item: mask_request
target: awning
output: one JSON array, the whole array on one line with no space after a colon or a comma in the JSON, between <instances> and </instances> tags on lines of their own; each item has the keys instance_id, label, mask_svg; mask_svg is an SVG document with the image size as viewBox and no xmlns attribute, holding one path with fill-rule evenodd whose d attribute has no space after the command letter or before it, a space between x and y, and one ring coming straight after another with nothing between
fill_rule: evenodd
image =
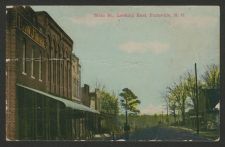
<instances>
[{"instance_id":1,"label":"awning","mask_svg":"<svg viewBox=\"0 0 225 147\"><path fill-rule=\"evenodd\" d=\"M16 84L17 86L22 87L24 88L32 91L45 96L61 102L65 104L66 107L76 110L84 111L88 112L97 113L99 114L99 112L84 105L76 103L72 101L56 96L53 95L39 90L28 87L20 84Z\"/></svg>"}]
</instances>

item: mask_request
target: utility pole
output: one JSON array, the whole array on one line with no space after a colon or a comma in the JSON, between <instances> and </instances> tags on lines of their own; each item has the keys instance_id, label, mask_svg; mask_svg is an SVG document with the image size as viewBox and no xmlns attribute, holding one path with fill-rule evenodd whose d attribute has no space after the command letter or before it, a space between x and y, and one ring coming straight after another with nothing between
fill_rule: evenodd
<instances>
[{"instance_id":1,"label":"utility pole","mask_svg":"<svg viewBox=\"0 0 225 147\"><path fill-rule=\"evenodd\" d=\"M127 106L128 108L127 104L128 106L127 101L127 97L126 99L126 121L125 128L126 126L127 128L128 122L127 109L128 109Z\"/></svg>"},{"instance_id":2,"label":"utility pole","mask_svg":"<svg viewBox=\"0 0 225 147\"><path fill-rule=\"evenodd\" d=\"M127 98L125 98L126 102L126 113L125 111L126 116L126 120L124 128L125 132L125 139L128 140L129 139L128 128L128 111L127 113L128 109L128 105Z\"/></svg>"},{"instance_id":3,"label":"utility pole","mask_svg":"<svg viewBox=\"0 0 225 147\"><path fill-rule=\"evenodd\" d=\"M198 91L197 78L197 66L195 62L195 81L196 79L195 83L196 81L195 88L196 92L195 90L196 98L196 117L197 121L196 119L197 127L197 131L196 129L198 135L199 133L199 109L198 104L199 106L198 97Z\"/></svg>"},{"instance_id":4,"label":"utility pole","mask_svg":"<svg viewBox=\"0 0 225 147\"><path fill-rule=\"evenodd\" d=\"M167 106L167 119L168 117L168 104Z\"/></svg>"},{"instance_id":5,"label":"utility pole","mask_svg":"<svg viewBox=\"0 0 225 147\"><path fill-rule=\"evenodd\" d=\"M167 105L167 114L166 121L167 125L169 125L169 121L168 108L168 103Z\"/></svg>"}]
</instances>

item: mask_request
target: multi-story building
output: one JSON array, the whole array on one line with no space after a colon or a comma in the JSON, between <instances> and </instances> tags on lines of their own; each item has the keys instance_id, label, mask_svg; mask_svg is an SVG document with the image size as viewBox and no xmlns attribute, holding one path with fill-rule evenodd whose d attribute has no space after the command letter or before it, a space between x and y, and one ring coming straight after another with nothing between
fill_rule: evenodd
<instances>
[{"instance_id":1,"label":"multi-story building","mask_svg":"<svg viewBox=\"0 0 225 147\"><path fill-rule=\"evenodd\" d=\"M79 63L79 58L75 56L77 55L73 54L72 55L72 100L77 102L80 103L81 103L81 67Z\"/></svg>"},{"instance_id":2,"label":"multi-story building","mask_svg":"<svg viewBox=\"0 0 225 147\"><path fill-rule=\"evenodd\" d=\"M77 72L73 74L73 57L72 53L73 47L73 41L52 18L49 14L43 11L35 12L30 6L15 6L17 7L7 8L6 41L6 137L11 140L20 139L36 140L39 139L47 140L52 139L73 139L81 137L80 133L90 123L89 118L94 118L99 112L81 104L74 102L74 98L79 99L81 98L78 91L73 98L72 86L72 79L75 75L78 88L79 90L80 82L80 69L79 62L76 63Z\"/></svg>"}]
</instances>

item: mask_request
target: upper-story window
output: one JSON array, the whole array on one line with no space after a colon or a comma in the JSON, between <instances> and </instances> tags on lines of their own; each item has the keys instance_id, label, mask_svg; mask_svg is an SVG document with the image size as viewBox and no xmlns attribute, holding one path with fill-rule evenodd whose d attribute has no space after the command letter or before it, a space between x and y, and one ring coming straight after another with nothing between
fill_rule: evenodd
<instances>
[{"instance_id":1,"label":"upper-story window","mask_svg":"<svg viewBox=\"0 0 225 147\"><path fill-rule=\"evenodd\" d=\"M22 56L22 73L25 74L26 74L26 43L25 38L22 42L22 53L23 51Z\"/></svg>"},{"instance_id":2,"label":"upper-story window","mask_svg":"<svg viewBox=\"0 0 225 147\"><path fill-rule=\"evenodd\" d=\"M18 17L18 27L21 28L21 18L19 14Z\"/></svg>"},{"instance_id":3,"label":"upper-story window","mask_svg":"<svg viewBox=\"0 0 225 147\"><path fill-rule=\"evenodd\" d=\"M34 78L34 46L31 50L31 77Z\"/></svg>"},{"instance_id":4,"label":"upper-story window","mask_svg":"<svg viewBox=\"0 0 225 147\"><path fill-rule=\"evenodd\" d=\"M76 92L78 99L80 97L79 88L79 80L75 81L77 82L76 85L76 91L78 92Z\"/></svg>"},{"instance_id":5,"label":"upper-story window","mask_svg":"<svg viewBox=\"0 0 225 147\"><path fill-rule=\"evenodd\" d=\"M70 83L69 85L70 81L70 68L69 61L69 57L68 55L66 60L67 62L67 85L68 91L70 88Z\"/></svg>"},{"instance_id":6,"label":"upper-story window","mask_svg":"<svg viewBox=\"0 0 225 147\"><path fill-rule=\"evenodd\" d=\"M30 33L30 35L33 39L34 37L34 32L35 32L34 28L31 28Z\"/></svg>"},{"instance_id":7,"label":"upper-story window","mask_svg":"<svg viewBox=\"0 0 225 147\"><path fill-rule=\"evenodd\" d=\"M72 90L73 96L73 97L77 97L77 91L76 86L77 88L76 83L77 85L76 81L76 77L73 77L72 81L73 79L72 84L72 88L73 92Z\"/></svg>"},{"instance_id":8,"label":"upper-story window","mask_svg":"<svg viewBox=\"0 0 225 147\"><path fill-rule=\"evenodd\" d=\"M40 50L39 57L39 79L41 82L42 78L42 55Z\"/></svg>"}]
</instances>

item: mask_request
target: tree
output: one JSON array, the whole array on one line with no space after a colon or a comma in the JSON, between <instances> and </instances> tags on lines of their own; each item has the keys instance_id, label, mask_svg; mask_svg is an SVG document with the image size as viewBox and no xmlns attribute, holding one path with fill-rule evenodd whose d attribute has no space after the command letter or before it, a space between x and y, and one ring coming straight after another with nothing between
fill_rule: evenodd
<instances>
[{"instance_id":1,"label":"tree","mask_svg":"<svg viewBox=\"0 0 225 147\"><path fill-rule=\"evenodd\" d=\"M172 114L174 118L174 122L176 122L176 113L177 107L176 102L173 97L170 97L169 100L169 108L172 112Z\"/></svg>"},{"instance_id":2,"label":"tree","mask_svg":"<svg viewBox=\"0 0 225 147\"><path fill-rule=\"evenodd\" d=\"M119 108L118 99L115 94L111 94L105 91L100 91L101 103L101 111L105 113L113 115L117 115L119 111Z\"/></svg>"},{"instance_id":3,"label":"tree","mask_svg":"<svg viewBox=\"0 0 225 147\"><path fill-rule=\"evenodd\" d=\"M166 113L167 111L166 116L166 122L169 123L169 95L167 94L162 94L163 100L165 104L166 108Z\"/></svg>"},{"instance_id":4,"label":"tree","mask_svg":"<svg viewBox=\"0 0 225 147\"><path fill-rule=\"evenodd\" d=\"M182 122L184 126L185 124L185 115L186 105L187 93L186 88L187 86L186 81L180 81L179 86L178 84L179 93L181 100L180 98L181 101L180 106L182 118Z\"/></svg>"},{"instance_id":5,"label":"tree","mask_svg":"<svg viewBox=\"0 0 225 147\"><path fill-rule=\"evenodd\" d=\"M117 119L119 111L119 107L118 98L114 93L112 94L104 90L106 89L102 88L100 91L101 107L101 113L104 114L105 128L103 128L110 132L113 132L118 128L117 123Z\"/></svg>"},{"instance_id":6,"label":"tree","mask_svg":"<svg viewBox=\"0 0 225 147\"><path fill-rule=\"evenodd\" d=\"M176 121L176 117L178 112L178 117L181 111L182 121L185 125L185 111L186 107L192 107L196 113L196 116L198 116L198 111L197 100L199 96L197 95L198 91L202 92L212 90L216 91L214 92L217 98L218 97L220 85L220 71L218 66L214 64L213 64L209 66L207 66L207 69L202 76L202 79L196 81L197 79L194 74L193 74L189 72L185 73L184 78L180 78L180 82L179 83L175 83L171 86L166 88L168 89L167 93L164 97L164 99L165 103L170 102L168 103L169 108L172 112L174 117L175 122ZM192 102L187 102L187 98L190 98Z\"/></svg>"},{"instance_id":7,"label":"tree","mask_svg":"<svg viewBox=\"0 0 225 147\"><path fill-rule=\"evenodd\" d=\"M220 83L220 74L219 67L217 65L213 64L209 66L207 66L207 70L205 72L202 76L204 82L204 86L207 88L214 89L219 89Z\"/></svg>"},{"instance_id":8,"label":"tree","mask_svg":"<svg viewBox=\"0 0 225 147\"><path fill-rule=\"evenodd\" d=\"M197 111L197 107L196 100L197 102L196 97L196 93L195 95L196 91L195 87L196 85L195 76L189 72L187 72L185 77L186 85L186 89L187 97L191 98L193 105L194 110ZM202 86L202 85L201 81L198 81L198 88L199 90Z\"/></svg>"},{"instance_id":9,"label":"tree","mask_svg":"<svg viewBox=\"0 0 225 147\"><path fill-rule=\"evenodd\" d=\"M214 103L217 103L219 101L220 93L220 70L218 66L214 64L207 66L207 68L206 70L201 77L202 77L202 89L200 97L201 99L204 98L207 100L206 105L205 107L207 111L211 111L213 110L215 106ZM213 98L214 102L212 100ZM206 116L205 114L204 116Z\"/></svg>"},{"instance_id":10,"label":"tree","mask_svg":"<svg viewBox=\"0 0 225 147\"><path fill-rule=\"evenodd\" d=\"M170 107L173 112L174 116L175 120L176 118L176 108L178 111L178 113L181 112L182 122L184 125L185 123L185 115L186 105L187 93L186 89L187 91L187 82L181 78L180 77L180 82L178 84L176 83L171 87L167 87L168 91L170 95L169 100L170 98Z\"/></svg>"},{"instance_id":11,"label":"tree","mask_svg":"<svg viewBox=\"0 0 225 147\"><path fill-rule=\"evenodd\" d=\"M127 117L128 113L132 113L136 114L140 112L137 108L138 104L140 104L140 100L138 100L138 98L130 89L126 88L124 88L120 94L121 98L122 96L121 103L122 108L126 109L125 110L126 116L125 131L128 131L129 130L128 123L128 119Z\"/></svg>"},{"instance_id":12,"label":"tree","mask_svg":"<svg viewBox=\"0 0 225 147\"><path fill-rule=\"evenodd\" d=\"M122 96L121 102L121 106L126 110L127 110L132 113L137 113L141 112L137 109L138 104L140 104L140 100L138 100L138 98L130 89L126 88L124 88L120 94L121 98Z\"/></svg>"},{"instance_id":13,"label":"tree","mask_svg":"<svg viewBox=\"0 0 225 147\"><path fill-rule=\"evenodd\" d=\"M173 93L173 88L169 87L167 87L168 91L168 92L167 96L169 109L172 111L172 114L174 118L174 122L176 122L176 112L178 108L176 98Z\"/></svg>"}]
</instances>

